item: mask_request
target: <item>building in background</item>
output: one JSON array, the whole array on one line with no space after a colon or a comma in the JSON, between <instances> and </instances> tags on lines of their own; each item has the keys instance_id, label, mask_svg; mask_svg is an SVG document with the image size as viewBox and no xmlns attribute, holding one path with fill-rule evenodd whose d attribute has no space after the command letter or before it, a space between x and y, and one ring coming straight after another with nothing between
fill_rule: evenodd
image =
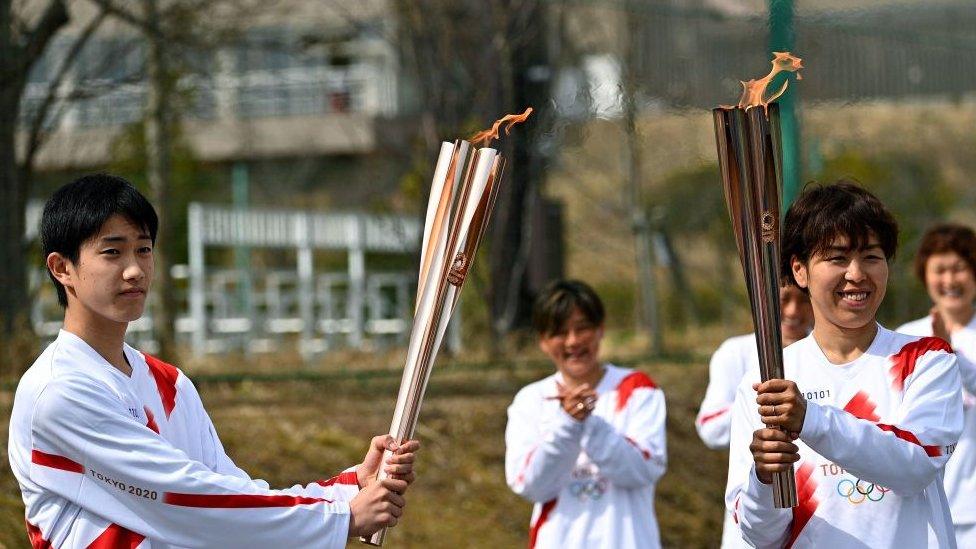
<instances>
[{"instance_id":1,"label":"building in background","mask_svg":"<svg viewBox=\"0 0 976 549\"><path fill-rule=\"evenodd\" d=\"M392 212L404 167L411 161L396 148L402 77L394 44L389 40L394 18L385 0L349 2L269 2L258 9L240 1L241 8L254 10L234 28L223 28L220 38L171 44L177 58L174 115L179 122L178 139L193 163L206 167L184 185L181 207L171 213L185 241L168 244L176 257L172 272L177 304L176 332L195 352L272 351L295 342L307 357L336 345L362 346L386 342L402 343L409 326L415 250L419 239L416 219ZM62 78L58 73L81 31L98 11L93 3L75 2L72 27L56 39L32 73L22 106L22 140L58 77L58 106L49 112L49 133L33 164L37 199L79 172L110 169L118 165L125 140L140 137L133 129L144 120L148 89L145 38L122 19L106 17ZM56 335L60 316L41 270L32 276L32 284L40 293L30 316L41 337ZM130 337L153 350L152 303L146 316L130 326ZM28 236L34 236L40 203L35 201L28 211ZM232 208L191 204L200 201L234 203ZM387 238L375 227L396 225Z\"/></svg>"}]
</instances>

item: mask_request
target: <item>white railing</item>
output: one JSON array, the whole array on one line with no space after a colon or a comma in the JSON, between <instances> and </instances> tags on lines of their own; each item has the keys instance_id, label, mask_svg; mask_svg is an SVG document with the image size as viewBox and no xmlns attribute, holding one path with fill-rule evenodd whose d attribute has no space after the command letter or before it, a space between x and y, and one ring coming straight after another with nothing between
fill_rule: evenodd
<instances>
[{"instance_id":1,"label":"white railing","mask_svg":"<svg viewBox=\"0 0 976 549\"><path fill-rule=\"evenodd\" d=\"M390 333L402 340L407 329L410 307L408 302L413 275L409 273L366 273L366 253L415 254L420 240L420 225L416 219L403 216L273 210L244 210L221 206L208 206L195 203L190 205L188 223L189 253L189 311L187 327L195 354L202 354L214 349L213 335L232 329L249 335L291 333L298 335L303 353L314 353L327 347L330 339L341 334L352 347L362 347L368 334ZM296 257L294 269L267 273L260 282L253 279L234 281L249 288L242 295L263 295L263 323L256 327L254 322L230 322L231 317L214 297L226 293L206 286L214 277L208 275L205 257L207 248L231 248L235 247L292 249ZM337 251L346 253L346 272L316 272L313 252L317 250ZM254 301L238 306L240 318L251 320ZM392 305L384 304L383 293L396 299ZM391 311L396 316L383 316Z\"/></svg>"}]
</instances>

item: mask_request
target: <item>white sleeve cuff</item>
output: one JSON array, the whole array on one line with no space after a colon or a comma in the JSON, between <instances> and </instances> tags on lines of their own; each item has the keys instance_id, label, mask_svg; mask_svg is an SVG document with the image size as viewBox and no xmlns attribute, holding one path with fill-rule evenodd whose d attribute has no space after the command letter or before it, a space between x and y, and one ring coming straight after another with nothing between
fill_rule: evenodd
<instances>
[{"instance_id":1,"label":"white sleeve cuff","mask_svg":"<svg viewBox=\"0 0 976 549\"><path fill-rule=\"evenodd\" d=\"M799 436L804 439L809 438L815 438L820 436L825 432L827 419L822 406L808 400L806 403L806 409L804 422Z\"/></svg>"},{"instance_id":2,"label":"white sleeve cuff","mask_svg":"<svg viewBox=\"0 0 976 549\"><path fill-rule=\"evenodd\" d=\"M585 426L582 441L582 445L584 450L594 461L599 462L605 460L613 451L610 435L616 432L613 427L606 420L601 417L591 414L581 423Z\"/></svg>"},{"instance_id":3,"label":"white sleeve cuff","mask_svg":"<svg viewBox=\"0 0 976 549\"><path fill-rule=\"evenodd\" d=\"M349 504L345 502L336 501L328 505L328 510L325 516L327 527L327 534L326 538L322 540L324 547L333 548L341 548L346 546L350 537L349 530L351 515Z\"/></svg>"},{"instance_id":4,"label":"white sleeve cuff","mask_svg":"<svg viewBox=\"0 0 976 549\"><path fill-rule=\"evenodd\" d=\"M556 414L551 433L555 439L572 438L578 439L583 435L585 422L577 420L567 413L561 408L560 412Z\"/></svg>"},{"instance_id":5,"label":"white sleeve cuff","mask_svg":"<svg viewBox=\"0 0 976 549\"><path fill-rule=\"evenodd\" d=\"M568 413L560 405L560 413L556 415L559 419L559 425L577 425L582 426L584 423L584 421L580 421L576 419Z\"/></svg>"},{"instance_id":6,"label":"white sleeve cuff","mask_svg":"<svg viewBox=\"0 0 976 549\"><path fill-rule=\"evenodd\" d=\"M772 484L765 484L759 480L756 471L754 463L750 470L748 484L746 488L746 494L751 501L757 503L759 507L773 507L773 491Z\"/></svg>"}]
</instances>

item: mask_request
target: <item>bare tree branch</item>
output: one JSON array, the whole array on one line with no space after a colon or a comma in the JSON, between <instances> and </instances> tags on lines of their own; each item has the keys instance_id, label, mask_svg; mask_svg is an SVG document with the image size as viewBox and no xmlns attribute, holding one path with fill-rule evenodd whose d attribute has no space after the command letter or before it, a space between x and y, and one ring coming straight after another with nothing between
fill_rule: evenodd
<instances>
[{"instance_id":1,"label":"bare tree branch","mask_svg":"<svg viewBox=\"0 0 976 549\"><path fill-rule=\"evenodd\" d=\"M49 0L33 28L27 29L14 14L9 0L0 0L0 89L0 203L2 210L0 217L0 255L4 260L0 265L0 337L5 337L24 325L29 308L25 245L23 239L25 223L26 188L17 165L16 144L17 121L22 96L30 69L40 57L55 34L69 22L69 16L63 0ZM0 343L0 348L11 346Z\"/></svg>"},{"instance_id":2,"label":"bare tree branch","mask_svg":"<svg viewBox=\"0 0 976 549\"><path fill-rule=\"evenodd\" d=\"M152 25L148 24L145 20L138 16L121 7L111 0L89 0L105 12L134 27L142 33L151 34L159 31Z\"/></svg>"},{"instance_id":3,"label":"bare tree branch","mask_svg":"<svg viewBox=\"0 0 976 549\"><path fill-rule=\"evenodd\" d=\"M34 29L28 34L22 53L23 57L22 62L25 71L40 57L48 43L55 33L68 23L69 16L63 0L51 0L48 4Z\"/></svg>"},{"instance_id":4,"label":"bare tree branch","mask_svg":"<svg viewBox=\"0 0 976 549\"><path fill-rule=\"evenodd\" d=\"M23 169L26 175L33 171L35 157L42 146L45 123L51 108L57 100L60 87L81 52L91 37L106 18L107 12L103 10L89 22L72 44L58 71L55 76L49 83L46 95L39 107L31 124ZM30 177L26 177L25 181L30 181Z\"/></svg>"},{"instance_id":5,"label":"bare tree branch","mask_svg":"<svg viewBox=\"0 0 976 549\"><path fill-rule=\"evenodd\" d=\"M203 10L216 11L220 5L229 3L229 0L184 0L172 3L159 11L158 16L160 25L147 20L145 16L131 11L112 0L88 0L108 14L133 27L146 38L156 38L169 41L168 47L185 47L207 49L217 47L216 43L226 39L227 29L214 26L210 18L202 18L203 23L186 23L191 19L200 19L185 16L189 14L197 14ZM173 21L179 21L179 24L166 24Z\"/></svg>"}]
</instances>

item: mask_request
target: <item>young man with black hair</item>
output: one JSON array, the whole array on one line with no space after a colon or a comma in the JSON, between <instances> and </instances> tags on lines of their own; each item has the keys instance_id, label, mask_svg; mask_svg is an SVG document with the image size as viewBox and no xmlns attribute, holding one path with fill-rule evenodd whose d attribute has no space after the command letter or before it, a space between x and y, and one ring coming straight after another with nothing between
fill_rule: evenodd
<instances>
[{"instance_id":1,"label":"young man with black hair","mask_svg":"<svg viewBox=\"0 0 976 549\"><path fill-rule=\"evenodd\" d=\"M41 238L46 265L65 312L63 329L19 381L11 417L8 446L9 461L25 501L28 534L33 547L85 548L246 547L344 547L349 536L370 534L382 527L395 525L404 505L403 493L414 478L413 461L418 445L414 440L398 446L388 437L375 437L363 462L333 478L283 490L271 490L264 481L252 479L227 456L192 383L178 369L123 343L127 324L142 315L153 274L153 253L159 219L149 202L125 180L106 174L83 177L59 189L45 205L41 223ZM385 449L395 452L383 465L391 478L375 482Z\"/></svg>"},{"instance_id":2,"label":"young man with black hair","mask_svg":"<svg viewBox=\"0 0 976 549\"><path fill-rule=\"evenodd\" d=\"M951 519L942 485L942 472L963 427L960 379L952 349L942 339L913 337L893 332L877 324L876 313L886 292L889 262L897 247L897 224L882 203L868 191L848 182L833 185L807 188L789 210L783 226L782 273L786 279L809 293L815 318L813 334L784 349L785 379L759 383L758 371L753 371L739 387L733 411L727 504L747 542L757 547L955 547ZM773 508L771 484L773 473L795 467L799 505L791 510Z\"/></svg>"},{"instance_id":3,"label":"young man with black hair","mask_svg":"<svg viewBox=\"0 0 976 549\"><path fill-rule=\"evenodd\" d=\"M665 412L664 394L645 373L600 362L598 354L604 330L604 308L597 294L583 282L568 280L551 283L536 299L533 321L542 351L552 360L557 372L520 390L509 409L506 433L506 478L514 492L535 504L530 526L529 547L564 549L602 547L621 549L654 548L661 546L654 508L655 485L666 469Z\"/></svg>"}]
</instances>

